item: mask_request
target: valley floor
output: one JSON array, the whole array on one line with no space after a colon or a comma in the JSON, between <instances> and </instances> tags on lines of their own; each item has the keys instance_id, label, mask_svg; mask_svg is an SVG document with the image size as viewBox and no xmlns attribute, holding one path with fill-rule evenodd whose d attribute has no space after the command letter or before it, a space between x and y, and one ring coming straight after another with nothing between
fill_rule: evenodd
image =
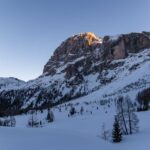
<instances>
[{"instance_id":1,"label":"valley floor","mask_svg":"<svg viewBox=\"0 0 150 150\"><path fill-rule=\"evenodd\" d=\"M150 112L141 112L137 113L140 120L140 131L139 133L124 137L122 142L118 144L115 144L109 141L105 141L100 138L101 125L104 120L109 127L111 120L110 115L105 114L97 115L100 113L96 113L92 115L88 114L83 116L78 116L71 118L63 117L64 115L61 116L61 113L57 113L57 120L53 123L49 124L42 128L29 128L21 126L22 120L26 120L28 118L22 116L17 118L18 123L15 128L1 127L0 130L0 149L3 150L132 150L140 150L144 148L145 150L150 147L150 141L149 143L150 135L150 122L149 120ZM113 119L113 114L112 117Z\"/></svg>"}]
</instances>

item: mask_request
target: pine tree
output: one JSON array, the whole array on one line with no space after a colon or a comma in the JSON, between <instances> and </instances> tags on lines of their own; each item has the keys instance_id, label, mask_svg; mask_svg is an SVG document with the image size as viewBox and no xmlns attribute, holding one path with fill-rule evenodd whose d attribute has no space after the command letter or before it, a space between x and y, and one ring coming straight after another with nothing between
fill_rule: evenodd
<instances>
[{"instance_id":1,"label":"pine tree","mask_svg":"<svg viewBox=\"0 0 150 150\"><path fill-rule=\"evenodd\" d=\"M122 138L122 136L120 126L117 118L115 116L114 126L113 124L112 138L113 142L116 143L121 142Z\"/></svg>"}]
</instances>

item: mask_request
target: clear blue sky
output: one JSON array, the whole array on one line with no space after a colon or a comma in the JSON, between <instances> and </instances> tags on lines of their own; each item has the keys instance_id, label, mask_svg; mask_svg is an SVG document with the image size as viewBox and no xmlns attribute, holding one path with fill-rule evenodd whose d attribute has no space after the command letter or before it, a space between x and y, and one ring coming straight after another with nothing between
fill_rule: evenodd
<instances>
[{"instance_id":1,"label":"clear blue sky","mask_svg":"<svg viewBox=\"0 0 150 150\"><path fill-rule=\"evenodd\" d=\"M100 36L109 35L113 35L121 33L135 32L146 31L150 31L150 0L0 0L0 77L7 77L11 76L19 78L25 80L33 79L40 75L41 75L44 65L48 60L57 46L64 40L71 35L76 34L82 32L91 31Z\"/></svg>"}]
</instances>

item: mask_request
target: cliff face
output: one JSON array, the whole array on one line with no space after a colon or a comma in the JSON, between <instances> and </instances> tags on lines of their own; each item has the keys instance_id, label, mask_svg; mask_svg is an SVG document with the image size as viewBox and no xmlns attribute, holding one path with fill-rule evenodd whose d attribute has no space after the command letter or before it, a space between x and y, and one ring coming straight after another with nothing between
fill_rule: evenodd
<instances>
[{"instance_id":1,"label":"cliff face","mask_svg":"<svg viewBox=\"0 0 150 150\"><path fill-rule=\"evenodd\" d=\"M87 33L76 35L69 38L65 41L55 50L53 55L44 67L43 74L46 75L52 75L52 76L58 73L64 72L66 77L66 78L70 78L75 75L78 75L82 71L84 76L92 72L94 73L96 71L100 71L101 67L100 65L94 68L93 69L93 64L98 61L105 61L105 62L114 60L119 59L123 59L127 57L129 53L137 53L147 48L150 48L150 34L149 32L137 33L124 34L113 37L109 36L105 36L103 39L95 36L94 33L88 32Z\"/></svg>"},{"instance_id":2,"label":"cliff face","mask_svg":"<svg viewBox=\"0 0 150 150\"><path fill-rule=\"evenodd\" d=\"M13 80L13 84L7 79L0 83L0 114L8 114L10 110L14 110L12 111L18 113L25 111L36 108L44 108L68 101L72 100L72 99L86 95L97 90L105 87L107 90L107 86L111 86L111 83L115 82L122 85L122 92L127 92L131 90L138 89L148 86L150 82L149 61L150 63L150 33L147 32L139 33L122 34L114 37L109 36L105 36L103 39L95 36L92 32L89 32L81 34L72 36L66 40L55 50L53 55L44 67L43 73L40 77L28 82L20 82L17 80ZM129 81L121 82L127 78L129 75ZM133 81L133 79L136 75L136 77ZM113 92L113 87L111 87Z\"/></svg>"},{"instance_id":3,"label":"cliff face","mask_svg":"<svg viewBox=\"0 0 150 150\"><path fill-rule=\"evenodd\" d=\"M87 33L76 35L73 36L69 38L65 41L55 50L53 55L48 62L44 67L43 73L47 75L53 75L56 73L56 69L61 66L67 64L68 62L72 62L78 58L80 58L83 56L89 55L93 53L94 52L96 48L100 47L102 41L103 40L97 37L92 33L91 32L87 32Z\"/></svg>"},{"instance_id":4,"label":"cliff face","mask_svg":"<svg viewBox=\"0 0 150 150\"><path fill-rule=\"evenodd\" d=\"M150 33L148 32L143 32L141 33L137 33L123 34L115 37L105 36L103 40L103 59L122 59L128 56L129 53L137 53L144 49L149 48L150 48Z\"/></svg>"}]
</instances>

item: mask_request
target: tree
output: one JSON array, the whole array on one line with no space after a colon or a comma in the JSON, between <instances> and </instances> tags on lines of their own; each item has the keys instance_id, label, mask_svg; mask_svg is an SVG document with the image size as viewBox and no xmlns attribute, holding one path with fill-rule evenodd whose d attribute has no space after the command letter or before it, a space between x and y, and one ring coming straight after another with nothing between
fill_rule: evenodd
<instances>
[{"instance_id":1,"label":"tree","mask_svg":"<svg viewBox=\"0 0 150 150\"><path fill-rule=\"evenodd\" d=\"M131 100L129 96L126 96L125 99L125 101L127 105L127 121L129 130L129 134L131 134L135 132L138 132L139 127L138 126L139 121L137 115L135 113L135 109L133 103L132 104Z\"/></svg>"},{"instance_id":2,"label":"tree","mask_svg":"<svg viewBox=\"0 0 150 150\"><path fill-rule=\"evenodd\" d=\"M82 115L84 111L84 109L82 105L80 109L80 114Z\"/></svg>"},{"instance_id":3,"label":"tree","mask_svg":"<svg viewBox=\"0 0 150 150\"><path fill-rule=\"evenodd\" d=\"M31 114L31 115L28 121L28 126L31 127L39 127L39 122L37 118L37 115L32 109Z\"/></svg>"},{"instance_id":4,"label":"tree","mask_svg":"<svg viewBox=\"0 0 150 150\"><path fill-rule=\"evenodd\" d=\"M10 119L7 117L5 117L3 121L3 126L8 126L9 128L10 124Z\"/></svg>"},{"instance_id":5,"label":"tree","mask_svg":"<svg viewBox=\"0 0 150 150\"><path fill-rule=\"evenodd\" d=\"M71 106L69 113L69 116L73 116L76 112L76 111L75 107Z\"/></svg>"},{"instance_id":6,"label":"tree","mask_svg":"<svg viewBox=\"0 0 150 150\"><path fill-rule=\"evenodd\" d=\"M101 138L105 140L108 140L109 139L109 135L110 135L108 130L106 130L106 127L104 122L102 125L101 134Z\"/></svg>"},{"instance_id":7,"label":"tree","mask_svg":"<svg viewBox=\"0 0 150 150\"><path fill-rule=\"evenodd\" d=\"M118 119L122 129L122 133L127 135L128 133L126 122L125 118L125 114L123 113L125 113L124 106L124 98L121 96L119 96L117 100L117 113Z\"/></svg>"},{"instance_id":8,"label":"tree","mask_svg":"<svg viewBox=\"0 0 150 150\"><path fill-rule=\"evenodd\" d=\"M138 93L136 97L136 101L138 102L138 111L145 111L149 109L150 95L150 88L146 88L148 89L145 89L139 92Z\"/></svg>"},{"instance_id":9,"label":"tree","mask_svg":"<svg viewBox=\"0 0 150 150\"><path fill-rule=\"evenodd\" d=\"M122 135L119 123L117 117L115 117L115 119L113 127L112 135L112 139L114 143L117 143L122 141Z\"/></svg>"},{"instance_id":10,"label":"tree","mask_svg":"<svg viewBox=\"0 0 150 150\"><path fill-rule=\"evenodd\" d=\"M129 96L124 97L126 98L122 97L119 97L117 101L117 115L120 126L123 134L127 134L125 135L131 134L137 132L138 132L138 125L139 121L138 118L135 113L135 109L133 103L132 103L130 98L129 97Z\"/></svg>"},{"instance_id":11,"label":"tree","mask_svg":"<svg viewBox=\"0 0 150 150\"><path fill-rule=\"evenodd\" d=\"M54 114L53 113L49 108L48 111L46 119L48 122L53 122L54 120Z\"/></svg>"},{"instance_id":12,"label":"tree","mask_svg":"<svg viewBox=\"0 0 150 150\"><path fill-rule=\"evenodd\" d=\"M2 126L15 127L16 125L16 120L14 116L9 116L11 117L6 117L1 120L0 121L0 126Z\"/></svg>"},{"instance_id":13,"label":"tree","mask_svg":"<svg viewBox=\"0 0 150 150\"><path fill-rule=\"evenodd\" d=\"M15 127L16 125L16 120L14 116L10 116L10 125L11 127Z\"/></svg>"}]
</instances>

